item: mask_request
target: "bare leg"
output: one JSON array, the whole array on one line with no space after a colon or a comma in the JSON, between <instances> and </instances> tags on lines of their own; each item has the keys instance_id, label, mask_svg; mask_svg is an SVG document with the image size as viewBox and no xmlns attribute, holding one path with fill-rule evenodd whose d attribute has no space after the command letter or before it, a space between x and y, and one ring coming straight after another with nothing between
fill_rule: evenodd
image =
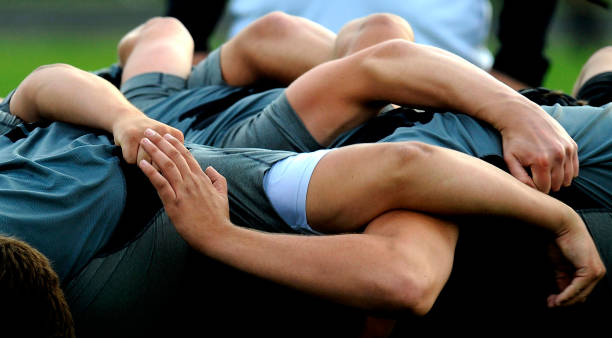
<instances>
[{"instance_id":1,"label":"bare leg","mask_svg":"<svg viewBox=\"0 0 612 338\"><path fill-rule=\"evenodd\" d=\"M601 49L594 53L587 61L583 67L574 85L572 93L573 96L576 96L583 85L587 81L594 76L601 73L606 72L612 71L612 47L609 46Z\"/></svg>"},{"instance_id":2,"label":"bare leg","mask_svg":"<svg viewBox=\"0 0 612 338\"><path fill-rule=\"evenodd\" d=\"M170 74L185 78L190 74L193 54L193 39L185 27L177 19L157 17L149 20L126 34L118 44L119 63L123 68L122 83L134 76L149 72L158 72Z\"/></svg>"},{"instance_id":3,"label":"bare leg","mask_svg":"<svg viewBox=\"0 0 612 338\"><path fill-rule=\"evenodd\" d=\"M263 79L273 80L287 84L306 71L319 64L331 58L335 34L327 29L311 21L279 12L273 12L255 21L222 46L221 53L221 66L224 79L228 84L237 86L250 84Z\"/></svg>"},{"instance_id":4,"label":"bare leg","mask_svg":"<svg viewBox=\"0 0 612 338\"><path fill-rule=\"evenodd\" d=\"M575 216L571 209L560 202L523 184L508 174L485 162L458 152L415 142L361 144L335 149L321 159L314 171L308 188L306 209L308 222L314 229L326 233L357 232L372 219L389 210L401 209L439 214L471 214L507 217L553 230L570 219L574 222Z\"/></svg>"},{"instance_id":5,"label":"bare leg","mask_svg":"<svg viewBox=\"0 0 612 338\"><path fill-rule=\"evenodd\" d=\"M413 40L412 30L406 21L394 15L388 14L376 14L354 20L344 26L337 36L326 28L306 19L277 12L273 12L252 23L232 39L222 46L221 57L222 70L225 81L232 85L247 85L263 79L273 80L285 84L290 83L307 71L320 64L333 59L343 57L380 42L394 38Z\"/></svg>"},{"instance_id":6,"label":"bare leg","mask_svg":"<svg viewBox=\"0 0 612 338\"><path fill-rule=\"evenodd\" d=\"M391 14L373 14L362 18L354 19L341 28L336 38L334 49L334 58L344 57L381 42L393 39L403 39L409 41L414 41L414 34L408 22L398 16Z\"/></svg>"}]
</instances>

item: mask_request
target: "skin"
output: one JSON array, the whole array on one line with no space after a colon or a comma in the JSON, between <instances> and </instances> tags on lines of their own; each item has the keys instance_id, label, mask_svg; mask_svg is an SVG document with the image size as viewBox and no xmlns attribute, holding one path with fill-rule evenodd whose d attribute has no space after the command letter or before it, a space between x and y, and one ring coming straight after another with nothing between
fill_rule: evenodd
<instances>
[{"instance_id":1,"label":"skin","mask_svg":"<svg viewBox=\"0 0 612 338\"><path fill-rule=\"evenodd\" d=\"M254 274L310 292L362 307L376 307L367 297L375 295L374 299L384 298L374 292L366 292L368 283L361 285L362 279L374 276L385 282L391 280L380 268L390 263L377 259L376 251L366 251L360 241L379 241L386 258L393 258L383 234L395 222L385 222L362 234L345 234L375 220L381 222L380 213L392 220L400 214L388 212L396 209L442 215L495 215L511 218L545 228L552 232L560 252L573 264L576 271L570 284L559 293L550 295L548 303L551 307L576 303L584 299L603 275L605 269L582 220L573 210L559 201L522 184L504 172L477 159L446 149L416 143L396 144L367 144L338 148L324 157L313 173L307 199L307 218L314 229L326 231L332 228L340 234L332 236L299 236L262 233L231 225L225 179L211 167L202 171L194 158L180 142L169 135L163 137L149 130L141 144L162 171L157 171L146 160L138 163L157 190L168 214L180 234L195 248L207 255ZM423 297L411 298L417 278L408 278L398 283L404 291L404 307L418 309L417 301ZM361 175L340 171L330 165L343 163L357 172L371 169L371 154L376 162L383 161L376 173ZM457 237L445 232L439 239L451 245L446 248L452 252ZM347 218L340 217L343 227L335 227L328 215L334 215L351 214ZM427 256L427 252L403 243L408 256L416 252ZM402 160L389 156L389 151L404 152ZM424 274L429 270L411 270L408 265L400 271ZM333 192L349 197L338 201ZM412 222L421 223L426 229L426 223L414 217ZM355 260L360 264L346 265L347 260ZM398 309L388 302L387 309ZM352 190L360 190L360 194L354 195ZM399 183L404 189L394 189ZM378 194L384 199L378 204ZM362 215L356 210L367 210ZM427 236L434 233L428 228ZM402 261L409 265L411 259ZM347 210L346 205L354 207Z\"/></svg>"},{"instance_id":2,"label":"skin","mask_svg":"<svg viewBox=\"0 0 612 338\"><path fill-rule=\"evenodd\" d=\"M224 78L231 86L271 80L289 84L286 93L290 103L315 139L324 146L344 131L352 129L377 114L388 103L433 107L462 112L488 122L500 131L503 139L504 157L512 174L522 182L544 192L555 191L569 184L578 174L579 167L576 144L558 123L539 107L484 71L456 56L436 48L411 43L411 30L405 21L391 15L374 15L349 24L334 40L328 31L317 25L282 13L272 13L255 22L235 38L221 47L221 65ZM127 34L119 45L120 62L124 65L124 80L143 72L158 71L184 77L191 65L193 42L180 23L170 18L154 18ZM309 46L307 53L297 46ZM273 32L286 32L277 38ZM530 168L533 176L529 176L525 168ZM266 54L267 48L271 48L273 52ZM253 45L259 48L243 47Z\"/></svg>"},{"instance_id":3,"label":"skin","mask_svg":"<svg viewBox=\"0 0 612 338\"><path fill-rule=\"evenodd\" d=\"M384 198L392 185L382 185L380 178L392 173L393 163L410 163L410 168L423 170L415 176L405 175L403 177L420 177L424 185L401 198L383 200L382 204L374 204L371 210L352 218L348 208L352 203L334 204L334 208L323 210L319 205L326 205L311 196L308 208L308 217L314 227L332 233L365 230L361 233L317 237L306 244L299 242L302 238L279 234L252 234L229 224L191 214L187 203L180 205L181 211L176 213L177 217L194 216L184 227L188 239L191 232L205 231L212 234L219 229L218 241L205 245L194 239L193 246L223 261L248 270L252 266L260 274L307 291L360 307L385 311L407 309L420 314L427 313L449 276L458 229L445 218L433 217L414 211L422 211L444 215L451 214L500 212L509 217L515 217L537 225L547 227L556 234L559 247L575 265L576 273L560 295L551 295L549 306L573 304L586 296L604 272L584 227L566 207L550 202L534 203L538 198L517 198L521 200L534 202L522 208L516 206L500 209L496 205L483 209L469 209L470 205L484 208L490 196L503 196L502 192L489 194L468 204L455 205L457 190L453 193L448 185L449 196L443 200L437 195L428 197L419 193L433 190L426 184L431 184L432 163L453 163L463 165L470 162L435 148L412 144L409 148L396 151L399 156L386 156L375 162L388 165L387 169L379 173L369 166L354 167L375 172L367 177L380 179L372 181L356 181L362 190L355 189L359 194L350 196L358 198L366 191L374 191ZM457 80L471 81L471 74L479 81L469 82L476 92L485 95L489 94L507 103L504 108L513 113L502 116L500 120L522 121L531 114L535 117L532 123L539 123L538 110L494 81L492 87L481 85L492 78L479 70L472 74L473 69L445 53L435 49L425 49L403 40L390 40L383 43L357 49L344 58L326 62L309 70L290 84L287 93L291 100L301 100L290 92L297 93L300 86L312 95L321 94L321 103L330 103L329 111L322 111L306 102L293 102L299 115L321 143L347 127L377 113L378 95L386 95L400 103L416 100L416 105L457 105L482 116L495 117L497 108L488 100L474 104L462 97L461 87L455 82L449 82L442 66L429 77L420 68L401 64L406 57L411 57L416 65L427 65L431 59L443 60L458 67L448 67L448 71L458 70ZM64 120L103 129L113 133L129 163L137 162L137 153L151 145L133 140L141 140L142 130L155 129L158 135L173 134L168 142L180 152L178 145L171 143L176 139L183 141L180 132L147 118L129 104L114 87L98 83L98 77L65 65L40 68L25 79L11 103L11 111L32 121L40 118ZM179 61L170 66L161 61L161 66L149 63L139 66L134 56L170 50L169 54L186 52L180 48L166 48L179 40L170 39L175 34L185 34L181 28L161 29L164 25L177 25L173 20L154 20L144 25L141 32L132 35L127 41L133 41L132 50L127 52L124 76L133 76L141 72L161 70L180 75L185 72ZM251 265L244 262L242 256L263 257L274 254L280 257L295 251L296 246L312 246L311 252L320 252L319 261L311 263L312 256L298 250L293 266L303 266L304 270L279 276L274 274L286 267L288 262L277 262L278 266ZM340 155L326 156L315 172L323 171L312 178L313 187L322 187L317 196L325 196L332 191L325 191L326 183L339 180L328 170L320 169L335 163L352 163L366 154L366 150L359 150L362 156L347 155L343 150ZM335 107L328 96L316 76L335 79L334 74L351 84L337 93L348 109L340 111L340 106ZM227 231L252 244L261 241L267 245L257 245L258 251L246 245L233 253L216 252ZM323 270L337 272L326 287L320 288L320 272L327 262L331 263ZM372 79L390 86L389 91L364 89ZM536 192L512 180L512 187L525 195ZM47 85L54 80L68 76L67 87ZM446 172L439 172L440 180L452 176L457 166L451 166ZM351 260L368 263L367 267L378 270L367 270L362 266L345 264ZM424 161L424 153L436 153L436 162ZM438 87L448 95L439 99L431 90ZM225 210L225 206L212 199L211 209ZM345 256L338 256L338 260L330 261L330 256L336 256L339 248L344 248ZM173 170L171 163L167 169L161 164L164 160L152 161L162 170ZM220 228L202 228L196 224L210 222ZM206 177L213 176L215 183L224 181L208 169ZM386 153L380 149L368 150L367 156ZM407 83L404 79L411 76L425 80ZM522 129L507 127L505 136ZM402 76L389 72L390 67L397 67ZM531 214L535 205L539 214L526 218L525 214ZM76 100L67 93L83 92ZM543 217L539 211L548 209L554 210ZM224 46L222 55L230 54L231 48ZM192 174L206 181L193 167ZM551 125L544 123L543 136L547 131ZM149 148L147 152L152 155L161 153ZM210 194L203 193L198 198L208 199ZM369 200L362 201L357 198L354 202L371 204ZM480 167L479 163L467 167L474 170ZM338 217L347 223L329 221ZM138 161L142 167L147 168L146 162ZM511 212L527 213L518 217ZM482 187L482 181L476 181L475 186ZM571 256L575 248L579 256ZM349 162L340 161L341 155ZM165 56L158 60L173 59ZM455 186L463 191L465 186ZM392 204L397 202L417 204ZM431 202L450 203L439 205ZM454 180L442 180L450 184ZM349 286L346 281L356 282ZM162 42L157 41L160 33ZM421 271L428 271L425 277ZM447 100L455 96L457 100ZM71 99L58 99L67 96ZM510 178L502 175L506 181ZM508 203L505 199L499 202ZM343 115L347 111L352 114ZM356 175L341 178L361 176Z\"/></svg>"}]
</instances>

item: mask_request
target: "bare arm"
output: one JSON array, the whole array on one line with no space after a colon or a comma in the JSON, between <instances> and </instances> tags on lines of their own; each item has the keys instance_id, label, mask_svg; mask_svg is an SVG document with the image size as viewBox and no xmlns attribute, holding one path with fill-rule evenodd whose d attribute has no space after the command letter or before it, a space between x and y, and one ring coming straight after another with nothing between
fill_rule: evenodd
<instances>
[{"instance_id":1,"label":"bare arm","mask_svg":"<svg viewBox=\"0 0 612 338\"><path fill-rule=\"evenodd\" d=\"M287 91L287 97L315 138L325 145L343 132L361 124L378 112L384 104L393 103L415 107L434 107L462 112L489 123L500 131L503 138L505 159L513 175L523 182L546 192L559 189L561 185L569 185L578 172L577 146L564 129L538 106L479 68L454 55L436 48L417 44L402 40L391 40L376 45L339 60L332 61L314 68L290 85ZM524 167L531 167L533 179L528 176Z\"/></svg>"},{"instance_id":2,"label":"bare arm","mask_svg":"<svg viewBox=\"0 0 612 338\"><path fill-rule=\"evenodd\" d=\"M604 268L594 244L584 223L574 210L558 200L525 185L501 170L485 162L456 151L415 142L397 143L360 144L336 149L325 156L318 164L309 183L306 208L309 224L316 230L326 233L337 233L354 231L368 220L386 210L410 210L450 216L463 215L489 215L508 218L547 229L566 259L570 261L575 271L570 285L563 288L560 294L551 295L550 306L557 306L575 303L588 294L603 275Z\"/></svg>"},{"instance_id":3,"label":"bare arm","mask_svg":"<svg viewBox=\"0 0 612 338\"><path fill-rule=\"evenodd\" d=\"M388 311L408 310L423 315L430 309L450 274L458 230L454 225L430 216L404 211L384 214L369 223L364 234L349 234L322 236L302 236L261 232L235 226L230 223L225 179L212 168L207 168L204 173L189 152L178 141L151 134L148 138L164 149L164 152L148 141L143 142L143 146L162 170L163 176L145 161L138 163L156 188L173 223L185 240L198 250L216 259L253 274L342 303L371 310Z\"/></svg>"},{"instance_id":4,"label":"bare arm","mask_svg":"<svg viewBox=\"0 0 612 338\"><path fill-rule=\"evenodd\" d=\"M225 179L209 167L204 174L190 154L178 141L150 133L141 144L162 170L163 176L144 161L138 163L156 188L170 217L183 237L198 250L224 262L266 278L353 305L383 307L388 309L409 308L416 312L427 311L427 305L415 305L413 296L427 294L434 300L450 272L456 233L443 231L447 250L419 251L409 241L414 232L403 232L396 227L387 228L395 231L368 232L364 235L346 234L313 237L262 233L233 226L229 221ZM462 180L464 176L457 166L471 167L465 162L481 162L466 156L445 166L443 161L424 167L425 174L414 178L415 182L422 182L414 192L424 188L428 190L406 201L414 211L428 211L452 215L465 214L489 214L512 217L547 228L557 235L557 243L579 271L572 284L565 289L562 295L551 297L550 306L570 304L587 295L602 276L604 269L593 243L580 219L570 208L559 202L489 168L484 169L486 179ZM440 264L441 269L431 274L440 283L430 288L415 287L420 278L396 277L416 271L428 277L425 267L437 266L429 260L441 256L446 264ZM371 196L365 185L355 184L355 175L346 172L343 183L364 187L358 194ZM366 218L351 220L353 224L364 221L371 224L384 210L375 210L368 222ZM401 296L389 301L384 290L401 289ZM429 179L433 171L445 178L444 188L437 187L441 180ZM457 191L467 191L469 203L456 198ZM354 212L361 207L353 205L347 212L356 218L364 216ZM425 262L419 268L411 269L410 264L416 261ZM401 209L403 204L388 205L388 211ZM394 289L382 287L390 281L397 282ZM314 215L313 223L322 223L321 215ZM370 206L377 201L376 195L369 198ZM435 153L443 159L451 153ZM501 177L501 183L485 184ZM355 156L370 161L365 154ZM417 260L413 259L418 251L422 254ZM397 180L390 183L398 190ZM417 223L430 222L414 219ZM437 243L445 243L438 237ZM508 194L504 188L512 190Z\"/></svg>"},{"instance_id":5,"label":"bare arm","mask_svg":"<svg viewBox=\"0 0 612 338\"><path fill-rule=\"evenodd\" d=\"M148 118L129 102L125 98L114 86L107 81L95 75L65 64L56 64L41 67L32 72L20 85L11 100L10 109L13 114L28 122L32 122L45 119L66 122L98 129L113 133L116 144L122 146L124 156L128 162L135 163L140 139L142 134L146 128L152 128L163 133L169 132L181 140L183 135L180 131Z\"/></svg>"}]
</instances>

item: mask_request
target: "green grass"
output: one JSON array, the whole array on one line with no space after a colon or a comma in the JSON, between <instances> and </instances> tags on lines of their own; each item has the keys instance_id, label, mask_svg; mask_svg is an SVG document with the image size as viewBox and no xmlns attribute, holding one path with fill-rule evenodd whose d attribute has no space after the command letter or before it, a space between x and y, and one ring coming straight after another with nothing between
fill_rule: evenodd
<instances>
[{"instance_id":1,"label":"green grass","mask_svg":"<svg viewBox=\"0 0 612 338\"><path fill-rule=\"evenodd\" d=\"M0 49L0 97L4 96L19 84L32 70L41 65L58 62L71 64L85 70L94 70L107 66L116 61L116 45L124 32L114 32L87 34L54 32L47 34L42 33L22 35L18 37L0 33L0 45L9 47ZM546 51L552 63L544 82L545 87L571 92L573 82L580 70L581 66L595 49L583 46L579 47L568 44L554 43Z\"/></svg>"},{"instance_id":2,"label":"green grass","mask_svg":"<svg viewBox=\"0 0 612 338\"><path fill-rule=\"evenodd\" d=\"M567 93L571 93L574 82L578 75L583 64L587 61L588 57L594 53L598 48L598 46L580 46L569 44L556 44L547 48L547 54L551 63L549 70L544 80L544 87L561 90Z\"/></svg>"},{"instance_id":3,"label":"green grass","mask_svg":"<svg viewBox=\"0 0 612 338\"><path fill-rule=\"evenodd\" d=\"M67 63L85 70L93 70L107 66L116 61L116 45L122 35L121 33L114 34L88 35L66 34L30 35L15 37L0 34L0 45L4 46L0 51L0 95L3 96L18 85L32 70L41 65L53 63Z\"/></svg>"}]
</instances>

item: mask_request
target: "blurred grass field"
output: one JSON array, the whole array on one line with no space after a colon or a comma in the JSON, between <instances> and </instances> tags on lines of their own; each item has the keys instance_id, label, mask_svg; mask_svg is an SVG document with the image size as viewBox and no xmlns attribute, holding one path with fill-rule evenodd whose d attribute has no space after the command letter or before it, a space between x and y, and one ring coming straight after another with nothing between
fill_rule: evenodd
<instances>
[{"instance_id":1,"label":"blurred grass field","mask_svg":"<svg viewBox=\"0 0 612 338\"><path fill-rule=\"evenodd\" d=\"M124 32L116 32L82 35L56 32L52 34L18 36L8 36L0 33L0 46L9 46L0 50L0 64L3 68L0 72L0 96L3 96L18 85L20 81L39 65L61 62L70 64L85 70L95 70L109 65L116 61L116 45ZM543 86L570 92L574 81L582 65L591 53L596 50L598 46L577 46L566 43L557 43L547 48L547 54L552 62Z\"/></svg>"},{"instance_id":2,"label":"blurred grass field","mask_svg":"<svg viewBox=\"0 0 612 338\"><path fill-rule=\"evenodd\" d=\"M150 16L164 14L164 0L85 0L77 2L72 0L57 0L52 2L39 0L1 0L7 2L0 14L0 97L4 96L19 84L22 79L38 66L58 62L71 64L85 70L95 70L110 65L116 61L116 45L124 33ZM569 36L562 30L570 26L565 18L572 9L565 8L557 12L555 23L551 28L546 53L552 63L542 85L548 88L571 92L573 82L589 55L604 44L611 44L612 32L602 31L595 34L600 39L593 39L592 35L583 37L575 35ZM605 21L610 22L610 11L599 11L595 13ZM491 45L495 51L495 41Z\"/></svg>"},{"instance_id":3,"label":"blurred grass field","mask_svg":"<svg viewBox=\"0 0 612 338\"><path fill-rule=\"evenodd\" d=\"M0 35L0 45L11 47L0 51L0 65L4 65L0 74L0 96L5 95L19 84L21 80L39 65L54 63L67 63L85 70L93 70L107 66L116 61L115 50L119 34L103 34L99 36L78 36L62 34L56 34L45 36L29 36L23 37L4 36Z\"/></svg>"}]
</instances>

